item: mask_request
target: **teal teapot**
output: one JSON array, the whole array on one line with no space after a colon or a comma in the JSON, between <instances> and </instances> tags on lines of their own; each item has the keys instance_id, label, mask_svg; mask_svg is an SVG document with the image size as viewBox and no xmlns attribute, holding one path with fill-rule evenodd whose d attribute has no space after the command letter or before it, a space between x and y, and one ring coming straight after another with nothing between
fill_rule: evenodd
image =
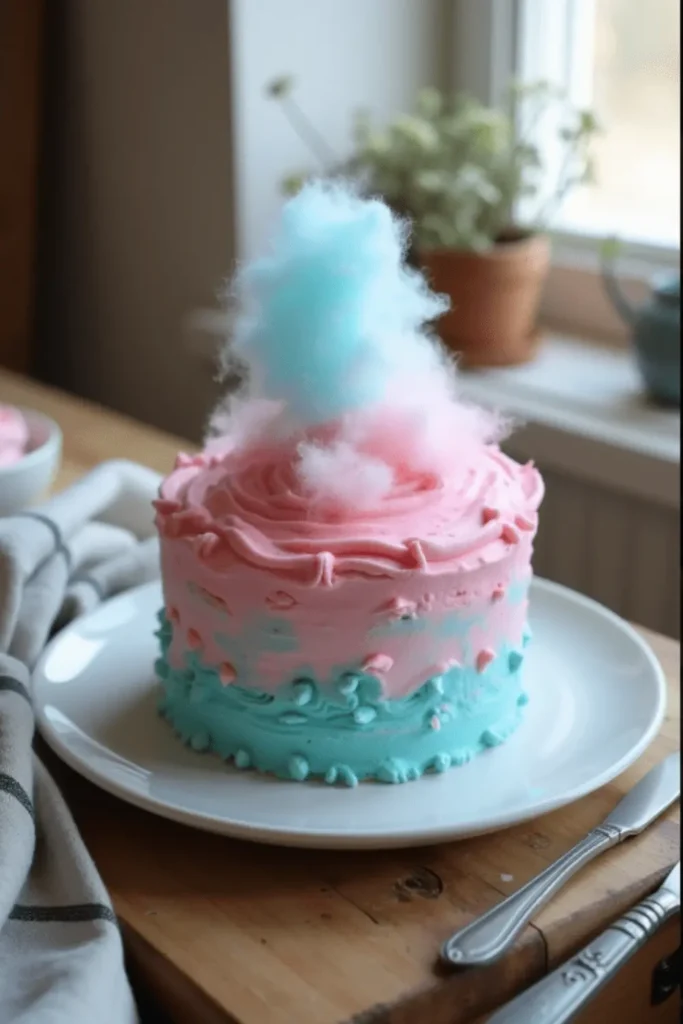
<instances>
[{"instance_id":1,"label":"teal teapot","mask_svg":"<svg viewBox=\"0 0 683 1024\"><path fill-rule=\"evenodd\" d=\"M634 306L627 300L615 276L611 262L604 259L602 269L603 279L607 293L617 311L629 327L639 368L646 387L651 396L663 404L680 406L680 272L672 273L653 279L650 297L641 307Z\"/></svg>"}]
</instances>

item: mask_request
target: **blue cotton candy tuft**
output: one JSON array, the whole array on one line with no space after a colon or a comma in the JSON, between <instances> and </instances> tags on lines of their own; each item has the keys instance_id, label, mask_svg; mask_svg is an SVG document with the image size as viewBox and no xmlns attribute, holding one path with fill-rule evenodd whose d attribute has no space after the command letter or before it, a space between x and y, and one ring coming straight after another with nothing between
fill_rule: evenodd
<instances>
[{"instance_id":1,"label":"blue cotton candy tuft","mask_svg":"<svg viewBox=\"0 0 683 1024\"><path fill-rule=\"evenodd\" d=\"M338 507L375 508L405 472L426 472L438 478L453 472L456 459L503 434L498 418L457 400L455 365L429 331L429 324L448 308L448 299L432 293L422 275L404 264L408 227L379 199L363 199L346 184L311 183L285 205L268 254L240 269L232 285L237 311L233 340L225 360L237 359L246 369L246 383L241 393L214 414L211 425L213 449L249 450L294 444L297 474L310 498Z\"/></svg>"},{"instance_id":2,"label":"blue cotton candy tuft","mask_svg":"<svg viewBox=\"0 0 683 1024\"><path fill-rule=\"evenodd\" d=\"M293 422L314 425L335 421L351 410L382 401L398 360L421 363L433 357L418 334L423 323L440 315L447 307L447 301L429 291L421 275L402 266L406 231L381 200L363 200L341 185L310 184L286 204L269 255L245 267L235 280L242 307L233 352L249 366L252 396L284 402Z\"/></svg>"}]
</instances>

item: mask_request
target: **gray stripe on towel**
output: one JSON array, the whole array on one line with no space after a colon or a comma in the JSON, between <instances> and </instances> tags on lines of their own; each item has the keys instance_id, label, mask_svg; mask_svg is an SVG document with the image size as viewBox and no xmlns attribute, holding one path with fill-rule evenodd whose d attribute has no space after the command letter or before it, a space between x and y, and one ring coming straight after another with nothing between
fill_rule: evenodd
<instances>
[{"instance_id":1,"label":"gray stripe on towel","mask_svg":"<svg viewBox=\"0 0 683 1024\"><path fill-rule=\"evenodd\" d=\"M24 698L30 705L32 704L29 692L25 685L15 678L7 675L0 675L0 692L13 692Z\"/></svg>"},{"instance_id":2,"label":"gray stripe on towel","mask_svg":"<svg viewBox=\"0 0 683 1024\"><path fill-rule=\"evenodd\" d=\"M98 920L102 920L118 925L116 916L112 910L104 904L94 903L85 903L60 906L43 906L15 904L9 915L10 920L26 922L90 922Z\"/></svg>"},{"instance_id":3,"label":"gray stripe on towel","mask_svg":"<svg viewBox=\"0 0 683 1024\"><path fill-rule=\"evenodd\" d=\"M0 792L5 792L14 797L27 811L33 820L34 818L34 810L32 802L26 791L13 777L1 772L0 773Z\"/></svg>"}]
</instances>

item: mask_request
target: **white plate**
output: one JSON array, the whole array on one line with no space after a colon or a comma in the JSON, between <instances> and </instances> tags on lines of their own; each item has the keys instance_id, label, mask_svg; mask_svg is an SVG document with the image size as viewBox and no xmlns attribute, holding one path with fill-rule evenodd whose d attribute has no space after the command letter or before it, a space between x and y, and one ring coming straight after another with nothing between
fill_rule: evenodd
<instances>
[{"instance_id":1,"label":"white plate","mask_svg":"<svg viewBox=\"0 0 683 1024\"><path fill-rule=\"evenodd\" d=\"M502 828L539 815L596 790L628 767L644 750L658 732L665 710L665 680L655 656L630 626L598 604L554 583L533 581L530 618L534 636L525 665L525 683L531 698L523 724L506 744L480 755L467 765L401 785L366 783L354 789L283 781L237 770L211 755L199 755L185 748L156 712L157 691L152 666L156 655L155 614L161 603L159 584L147 585L116 598L66 628L47 648L34 675L34 696L40 730L49 744L71 767L102 788L144 809L192 826L245 839L302 847L379 848L435 843Z\"/></svg>"}]
</instances>

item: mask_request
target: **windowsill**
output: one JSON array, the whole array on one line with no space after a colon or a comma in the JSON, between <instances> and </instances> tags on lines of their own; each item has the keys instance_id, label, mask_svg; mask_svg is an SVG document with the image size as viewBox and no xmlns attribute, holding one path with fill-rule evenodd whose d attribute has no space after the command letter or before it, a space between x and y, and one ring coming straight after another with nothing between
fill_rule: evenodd
<instances>
[{"instance_id":1,"label":"windowsill","mask_svg":"<svg viewBox=\"0 0 683 1024\"><path fill-rule=\"evenodd\" d=\"M494 407L520 424L505 446L517 459L533 459L540 464L611 489L635 495L645 501L674 508L679 507L680 411L657 407L646 398L631 351L576 338L569 333L550 329L534 361L519 367L461 372L460 381L462 395L484 406ZM215 370L218 345L223 341L229 328L226 315L216 310L197 310L185 323L187 348L206 363L208 373Z\"/></svg>"},{"instance_id":2,"label":"windowsill","mask_svg":"<svg viewBox=\"0 0 683 1024\"><path fill-rule=\"evenodd\" d=\"M629 330L615 309L606 292L600 269L599 246L595 239L575 235L552 233L552 263L543 291L540 311L542 319L547 323L566 326L568 334L579 335L592 340L602 339L611 345L626 349L629 345ZM651 283L654 277L680 269L680 252L655 248L630 244L614 268L623 292L635 309L651 297Z\"/></svg>"},{"instance_id":3,"label":"windowsill","mask_svg":"<svg viewBox=\"0 0 683 1024\"><path fill-rule=\"evenodd\" d=\"M679 505L680 411L661 408L646 399L632 353L618 350L552 331L533 362L519 367L462 372L460 379L462 395L485 406L494 407L523 425L513 435L507 447L517 454L573 474L668 506Z\"/></svg>"}]
</instances>

